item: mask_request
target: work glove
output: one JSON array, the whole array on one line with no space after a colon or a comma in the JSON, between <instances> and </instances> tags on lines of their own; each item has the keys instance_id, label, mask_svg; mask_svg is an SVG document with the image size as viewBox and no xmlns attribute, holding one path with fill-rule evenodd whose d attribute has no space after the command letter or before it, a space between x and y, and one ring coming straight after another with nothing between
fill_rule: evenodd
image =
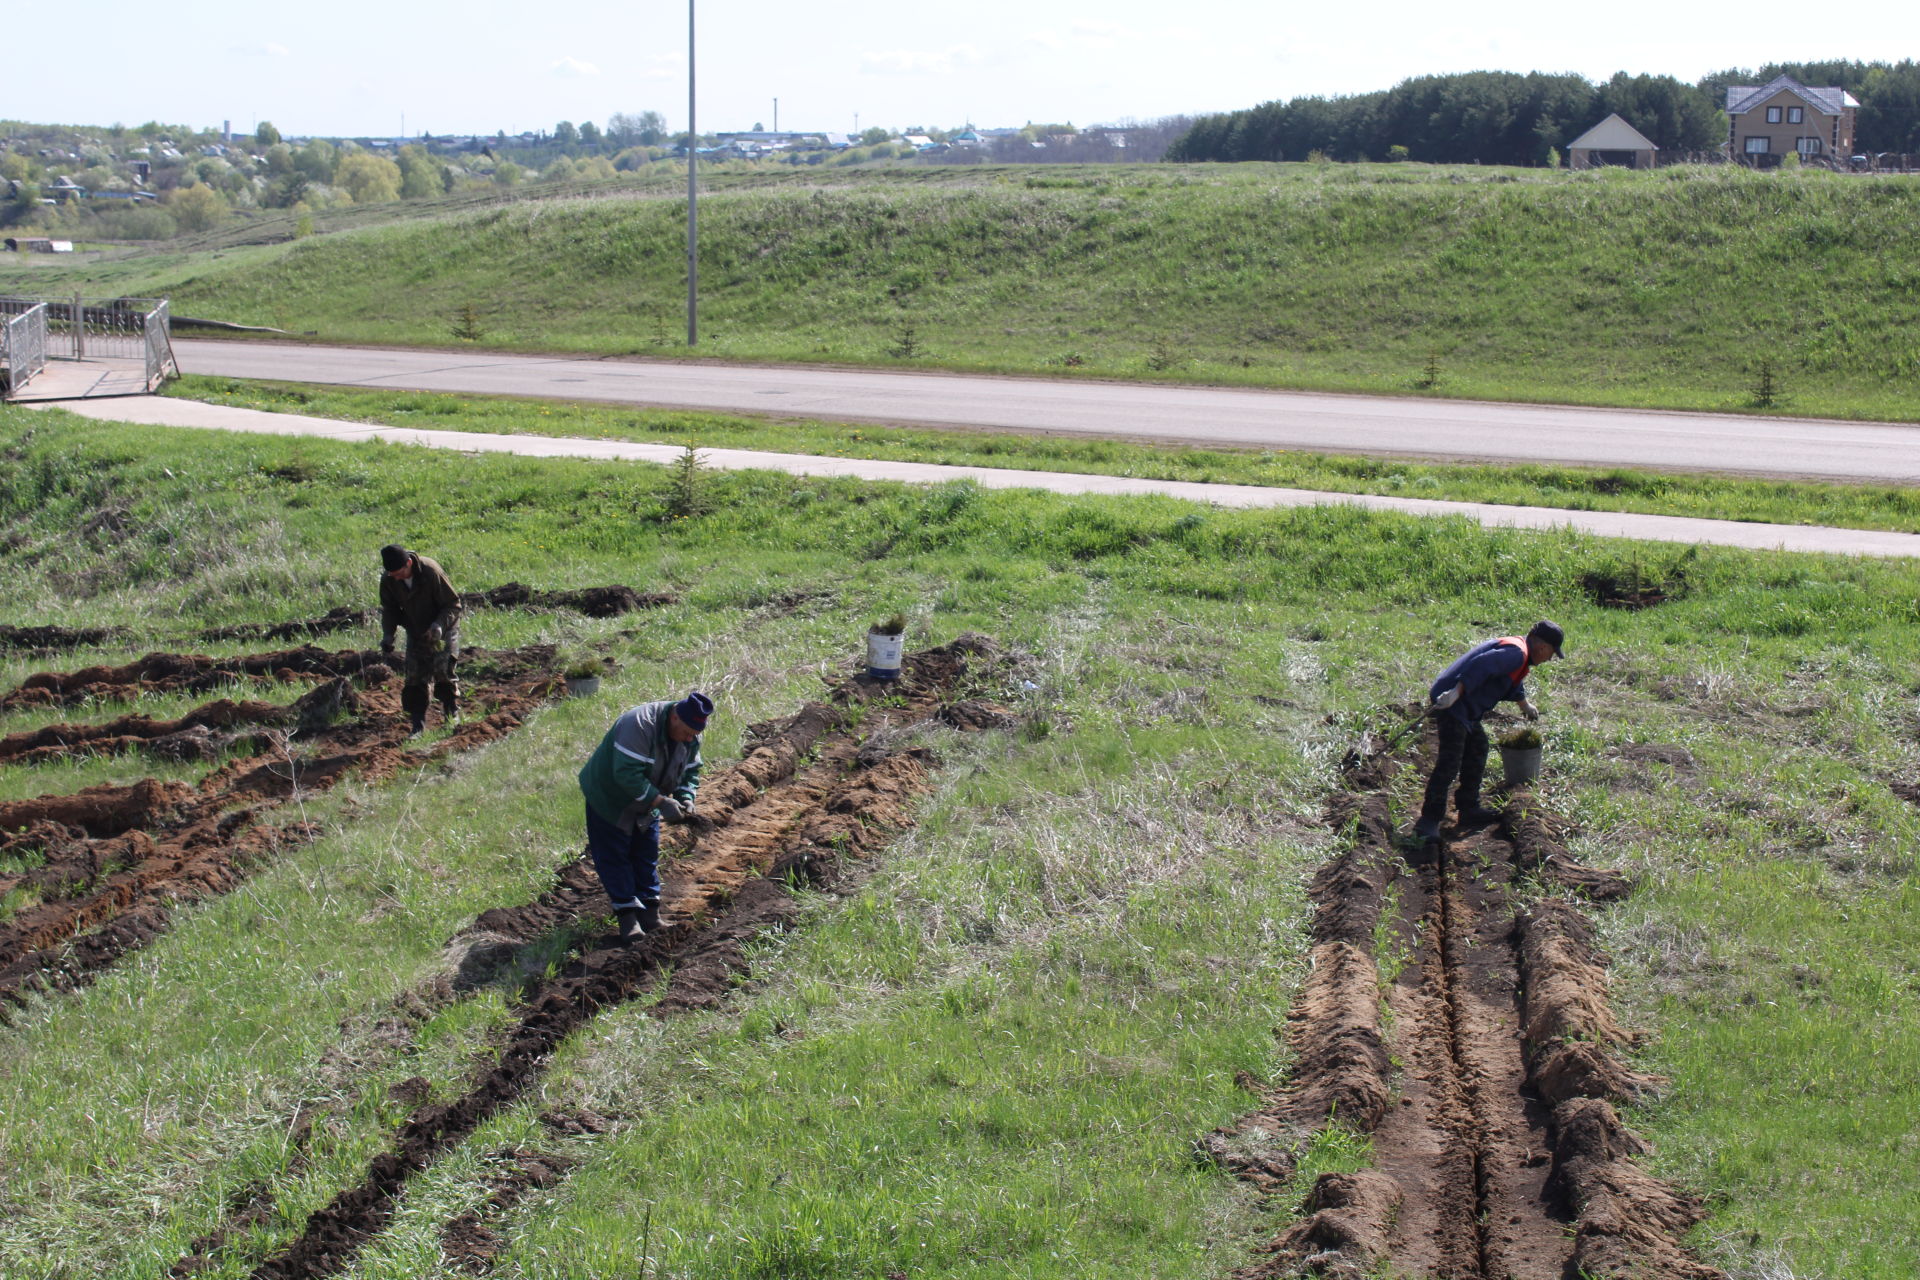
<instances>
[{"instance_id":1,"label":"work glove","mask_svg":"<svg viewBox=\"0 0 1920 1280\"><path fill-rule=\"evenodd\" d=\"M1460 697L1462 686L1457 684L1444 693L1433 699L1432 704L1433 708L1442 710L1452 707Z\"/></svg>"},{"instance_id":2,"label":"work glove","mask_svg":"<svg viewBox=\"0 0 1920 1280\"><path fill-rule=\"evenodd\" d=\"M380 651L384 656L391 657L395 654L395 635L391 630L383 634L380 643Z\"/></svg>"},{"instance_id":3,"label":"work glove","mask_svg":"<svg viewBox=\"0 0 1920 1280\"><path fill-rule=\"evenodd\" d=\"M1529 700L1522 700L1519 705L1520 710L1525 718L1530 721L1538 720L1541 714L1539 708Z\"/></svg>"},{"instance_id":4,"label":"work glove","mask_svg":"<svg viewBox=\"0 0 1920 1280\"><path fill-rule=\"evenodd\" d=\"M657 803L659 811L668 822L681 822L688 814L689 810L685 807L675 798L669 795L661 795Z\"/></svg>"},{"instance_id":5,"label":"work glove","mask_svg":"<svg viewBox=\"0 0 1920 1280\"><path fill-rule=\"evenodd\" d=\"M441 646L443 633L440 624L436 623L429 626L425 632L423 637L426 649L430 652L439 650Z\"/></svg>"}]
</instances>

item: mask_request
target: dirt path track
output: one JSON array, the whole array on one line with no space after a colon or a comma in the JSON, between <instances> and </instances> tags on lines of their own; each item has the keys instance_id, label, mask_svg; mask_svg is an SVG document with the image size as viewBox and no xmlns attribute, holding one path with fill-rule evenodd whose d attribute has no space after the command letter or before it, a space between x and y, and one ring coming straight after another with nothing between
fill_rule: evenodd
<instances>
[{"instance_id":1,"label":"dirt path track","mask_svg":"<svg viewBox=\"0 0 1920 1280\"><path fill-rule=\"evenodd\" d=\"M300 686L308 690L291 705L220 700L170 722L129 715L100 725L58 725L0 740L0 759L36 760L59 754L147 750L176 759L224 760L195 785L154 779L0 804L0 853L40 865L0 877L0 895L23 890L32 902L0 920L0 1012L24 990L70 989L164 931L176 906L228 891L287 844L313 839L319 828L304 821L275 825L274 814L287 802L328 789L349 775L374 782L498 739L518 727L527 713L560 694L561 682L551 645L507 651L469 651L463 665L468 713L451 734L428 745L409 745L392 673L372 652L301 649L222 659L156 654L128 666L36 675L7 697L40 693L42 705L90 696L126 698L157 689L206 688L239 678Z\"/></svg>"},{"instance_id":2,"label":"dirt path track","mask_svg":"<svg viewBox=\"0 0 1920 1280\"><path fill-rule=\"evenodd\" d=\"M1677 1241L1702 1215L1702 1206L1642 1173L1629 1157L1646 1152L1612 1109L1663 1083L1634 1072L1618 1054L1632 1042L1607 1009L1605 967L1575 896L1604 901L1629 891L1621 876L1575 864L1526 793L1513 794L1499 826L1447 831L1445 840L1408 853L1395 836L1387 790L1403 760L1377 755L1350 760L1344 790L1330 798L1327 822L1347 836L1346 848L1315 877L1312 967L1287 1028L1297 1059L1290 1081L1263 1109L1210 1136L1205 1145L1218 1160L1271 1192L1288 1185L1297 1155L1314 1132L1333 1122L1371 1136L1372 1168L1319 1178L1307 1200L1305 1217L1281 1235L1244 1277L1391 1274L1452 1280L1721 1280L1721 1273L1693 1260Z\"/></svg>"},{"instance_id":3,"label":"dirt path track","mask_svg":"<svg viewBox=\"0 0 1920 1280\"><path fill-rule=\"evenodd\" d=\"M702 785L698 824L669 829L663 850L663 928L631 947L592 937L558 976L533 985L501 1042L496 1064L481 1071L464 1093L449 1103L421 1105L399 1129L391 1150L372 1161L363 1178L310 1217L299 1237L253 1270L256 1280L311 1280L340 1273L390 1221L396 1200L409 1181L538 1084L557 1045L608 1007L657 991L655 1017L713 1006L730 992L752 938L785 924L799 909L792 885L823 883L848 858L862 857L912 822L911 803L931 787L930 758L923 748L908 745L900 730L930 723L969 730L1009 724L1007 712L960 696L969 676L995 661L990 642L965 636L951 645L908 657L901 680L885 684L859 678L836 687L829 702L808 704L792 717L750 730L747 756ZM468 933L462 980L469 985L537 940L606 916L607 902L584 857L560 871L553 888L534 903L485 912ZM445 1225L446 1237L470 1242L480 1235L473 1224L457 1220ZM195 1274L205 1259L190 1257L174 1268L177 1275ZM481 1241L490 1252L503 1246L490 1227Z\"/></svg>"}]
</instances>

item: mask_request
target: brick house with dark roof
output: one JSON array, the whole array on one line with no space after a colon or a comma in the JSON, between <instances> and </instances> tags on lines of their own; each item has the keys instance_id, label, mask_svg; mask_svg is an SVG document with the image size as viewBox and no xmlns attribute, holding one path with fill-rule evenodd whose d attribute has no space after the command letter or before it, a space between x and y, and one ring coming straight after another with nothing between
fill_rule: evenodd
<instances>
[{"instance_id":1,"label":"brick house with dark roof","mask_svg":"<svg viewBox=\"0 0 1920 1280\"><path fill-rule=\"evenodd\" d=\"M1729 86L1726 91L1726 108L1729 118L1728 150L1732 157L1757 164L1772 163L1788 153L1798 153L1801 157L1834 156L1844 162L1853 152L1858 101L1840 87L1812 88L1781 74L1764 86Z\"/></svg>"}]
</instances>

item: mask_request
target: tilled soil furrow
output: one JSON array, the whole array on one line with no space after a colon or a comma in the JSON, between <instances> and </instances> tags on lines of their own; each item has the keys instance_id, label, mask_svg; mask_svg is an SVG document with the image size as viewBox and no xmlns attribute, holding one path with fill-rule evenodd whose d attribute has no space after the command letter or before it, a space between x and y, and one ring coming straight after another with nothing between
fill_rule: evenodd
<instances>
[{"instance_id":1,"label":"tilled soil furrow","mask_svg":"<svg viewBox=\"0 0 1920 1280\"><path fill-rule=\"evenodd\" d=\"M565 1038L605 1009L643 993L670 967L673 975L653 1010L657 1016L711 1006L723 998L746 963L745 946L752 938L789 920L798 907L786 880L820 881L843 857L859 855L911 821L907 805L931 785L924 752L916 748L875 754L848 733L822 740L838 714L825 713L802 712L781 742L806 736L816 748L815 764L794 770L806 747L764 755L755 769L786 776L763 793L747 796L734 787L714 802L726 818L694 836L692 847L666 867L662 928L631 947L608 946L589 951L531 994L492 1066L456 1101L420 1107L398 1132L392 1151L373 1160L364 1179L311 1216L300 1238L252 1271L256 1280L309 1280L338 1273L385 1227L407 1182L540 1082L550 1055ZM990 656L988 644L971 637L910 660L901 684L889 687L858 680L836 691L836 702L863 700L898 690L905 705L872 710L862 724L862 738L871 743L892 729L928 719L964 673L968 655ZM495 924L510 927L522 921L489 913Z\"/></svg>"},{"instance_id":2,"label":"tilled soil furrow","mask_svg":"<svg viewBox=\"0 0 1920 1280\"><path fill-rule=\"evenodd\" d=\"M628 586L615 585L566 591L537 591L514 581L488 590L462 594L462 607L468 610L484 608L542 611L575 611L596 619L674 604L677 598L666 593L641 593ZM285 641L313 638L347 629L372 626L378 617L374 611L340 606L316 617L279 623L263 623L204 628L191 634L191 639L203 642L233 641ZM0 626L0 650L24 650L36 655L49 655L64 650L97 646L126 638L128 629L118 627L86 628Z\"/></svg>"},{"instance_id":3,"label":"tilled soil furrow","mask_svg":"<svg viewBox=\"0 0 1920 1280\"><path fill-rule=\"evenodd\" d=\"M1610 1103L1640 1097L1663 1082L1628 1068L1615 1051L1632 1043L1607 1006L1605 967L1585 918L1573 903L1552 898L1517 913L1512 890L1517 876L1596 900L1622 897L1631 887L1621 875L1580 866L1568 856L1553 823L1524 792L1511 796L1503 828L1457 832L1410 863L1395 849L1386 794L1402 762L1377 749L1348 759L1344 789L1329 800L1328 822L1352 842L1316 876L1313 969L1289 1022L1288 1037L1300 1055L1292 1079L1261 1110L1213 1134L1204 1144L1221 1162L1268 1191L1283 1186L1313 1130L1335 1121L1372 1134L1373 1169L1318 1179L1300 1220L1267 1248L1269 1260L1240 1273L1248 1277L1391 1272L1440 1280L1629 1280L1722 1280L1720 1273L1693 1260L1677 1241L1701 1217L1700 1203L1649 1178L1631 1159L1646 1147L1619 1123ZM1380 996L1372 945L1379 925L1402 963L1385 993L1393 1031L1372 1044L1380 1019L1364 1010ZM1368 1088L1331 1092L1328 1081L1357 1079ZM1383 921L1382 904L1398 897L1396 914Z\"/></svg>"},{"instance_id":4,"label":"tilled soil furrow","mask_svg":"<svg viewBox=\"0 0 1920 1280\"><path fill-rule=\"evenodd\" d=\"M356 692L343 677L328 677L291 706L273 709L279 725L261 754L228 761L194 785L148 779L128 786L95 786L73 794L0 804L0 851L41 855L43 864L13 878L41 898L0 922L0 1007L27 989L69 990L164 930L177 906L226 892L289 845L312 839L319 829L305 821L278 827L262 824L262 818L288 801L325 790L350 774L372 783L498 738L518 727L525 712L558 695L560 678L541 667L554 661L550 646L484 656L488 668L508 676L469 685L468 704L494 707L490 714L466 720L430 747L405 747L395 694L381 687ZM370 677L381 682L386 668L368 669Z\"/></svg>"}]
</instances>

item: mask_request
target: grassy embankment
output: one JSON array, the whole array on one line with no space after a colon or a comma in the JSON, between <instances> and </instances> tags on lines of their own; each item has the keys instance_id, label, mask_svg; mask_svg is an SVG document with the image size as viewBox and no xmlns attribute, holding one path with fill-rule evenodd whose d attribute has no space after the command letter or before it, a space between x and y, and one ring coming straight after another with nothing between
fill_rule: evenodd
<instances>
[{"instance_id":1,"label":"grassy embankment","mask_svg":"<svg viewBox=\"0 0 1920 1280\"><path fill-rule=\"evenodd\" d=\"M1055 171L989 168L771 180L713 190L702 213L703 354L724 358L917 366L1409 393L1436 374L1434 394L1510 400L1739 410L1754 407L1759 362L1773 362L1781 412L1914 420L1920 187L1910 180L1712 170L1570 174L1413 166L1243 165ZM423 218L267 246L137 256L54 271L0 271L0 287L172 295L180 312L313 332L330 341L451 344L463 307L476 308L482 346L622 354L683 351L684 216L674 201L637 194L529 202Z\"/></svg>"},{"instance_id":2,"label":"grassy embankment","mask_svg":"<svg viewBox=\"0 0 1920 1280\"><path fill-rule=\"evenodd\" d=\"M1183 448L1100 440L640 409L576 403L260 382L190 375L169 386L169 394L232 406L430 429L579 437L1015 469L1098 474L1585 510L1623 511L1720 519L1920 532L1920 490L1904 487L1739 479L1720 476L1547 465L1460 465L1290 451Z\"/></svg>"},{"instance_id":3,"label":"grassy embankment","mask_svg":"<svg viewBox=\"0 0 1920 1280\"><path fill-rule=\"evenodd\" d=\"M566 1153L583 1164L509 1215L499 1276L633 1276L646 1213L659 1275L1224 1276L1276 1225L1232 1182L1189 1158L1192 1138L1252 1105L1233 1077L1283 1068L1271 1035L1301 974L1304 876L1328 851L1316 814L1340 753L1372 709L1410 694L1467 640L1549 612L1569 626L1572 658L1541 676L1552 746L1544 796L1584 828L1581 853L1645 877L1642 894L1606 920L1622 1004L1658 1033L1644 1060L1675 1077L1671 1095L1636 1118L1659 1146L1656 1169L1715 1196L1704 1246L1739 1274L1903 1278L1915 1271L1920 1175L1910 1157L1920 1058L1920 820L1883 782L1914 775L1917 733L1911 571L1879 564L1705 551L1689 565L1685 598L1643 614L1591 608L1579 580L1621 554L1600 541L1347 512L1223 513L1177 505L729 474L707 480L710 514L676 519L661 468L424 454L384 446L159 432L0 409L4 621L135 624L163 638L204 623L303 616L370 594L374 546L397 536L440 555L462 582L667 587L683 602L640 623L476 615L470 642L608 643L623 666L601 700L566 703L451 770L321 797L308 810L328 831L227 897L181 912L169 937L81 993L31 1005L0 1036L0 1270L20 1277L157 1275L255 1183L272 1189L279 1209L206 1275L240 1276L362 1167L406 1108L386 1088L417 1074L446 1096L503 1020L508 992L490 987L427 1020L403 1051L375 1024L394 995L447 970L441 944L483 909L525 901L579 845L572 770L619 705L695 683L722 695L710 752L730 759L746 722L790 709L847 661L866 620L904 607L920 641L980 628L1039 655L1018 734L933 741L947 761L917 828L842 896L815 899L801 928L760 948L755 978L724 1011L656 1023L640 1003L607 1011L563 1048L539 1097L502 1115L414 1185L355 1276L445 1276L438 1225L486 1199L494 1153L511 1146ZM568 1103L623 1118L604 1138L561 1138L533 1121L538 1108ZM1611 753L1634 741L1685 745L1697 771L1623 763ZM303 1165L288 1138L303 1105L322 1117ZM7 769L5 794L59 788L71 779ZM0 664L0 680L114 654ZM88 775L127 781L150 770L124 757Z\"/></svg>"}]
</instances>

